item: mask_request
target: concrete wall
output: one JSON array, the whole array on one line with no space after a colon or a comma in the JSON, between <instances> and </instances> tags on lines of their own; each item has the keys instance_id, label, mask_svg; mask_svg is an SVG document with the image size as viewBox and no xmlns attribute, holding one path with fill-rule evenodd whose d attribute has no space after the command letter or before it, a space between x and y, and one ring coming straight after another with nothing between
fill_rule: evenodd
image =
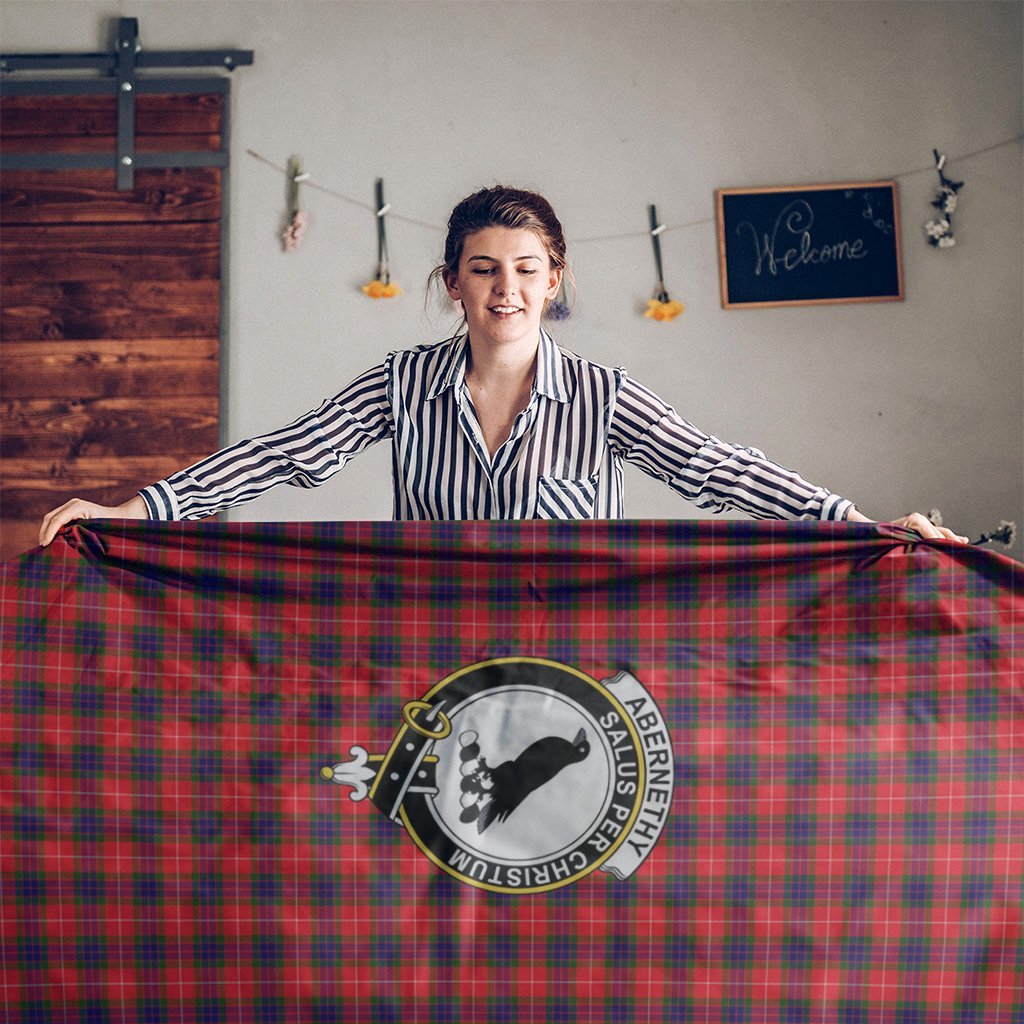
<instances>
[{"instance_id":1,"label":"concrete wall","mask_svg":"<svg viewBox=\"0 0 1024 1024\"><path fill-rule=\"evenodd\" d=\"M1022 6L1015 2L389 2L165 0L119 4L102 0L5 0L0 15L4 52L105 51L117 16L138 17L143 45L151 49L238 47L255 49L255 64L234 74L226 441L287 422L393 349L441 337L456 319L452 311L423 300L424 281L440 253L447 213L463 194L497 181L537 188L551 198L565 225L580 293L575 315L555 332L560 342L597 360L622 364L709 432L756 446L882 518L939 506L948 524L972 534L1010 518L1024 525L1021 144L1022 120ZM725 312L720 307L713 199L715 188L890 178L899 178L907 300L899 302ZM297 252L281 252L284 176L246 153L249 148L281 165L298 153L318 184L370 204L375 176L383 176L393 211L429 225L388 222L393 274L406 291L399 300L372 302L357 290L373 274L376 246L373 214L333 196L305 189L313 224ZM387 518L391 508L388 452L379 445L316 492L284 488L233 514L238 519ZM933 146L949 155L948 173L966 181L955 218L957 246L941 253L926 244L923 230L938 179L930 164ZM645 221L651 201L671 229L662 238L669 289L688 311L670 326L640 317L656 278ZM684 518L701 514L661 485L628 472L627 515Z\"/></svg>"}]
</instances>

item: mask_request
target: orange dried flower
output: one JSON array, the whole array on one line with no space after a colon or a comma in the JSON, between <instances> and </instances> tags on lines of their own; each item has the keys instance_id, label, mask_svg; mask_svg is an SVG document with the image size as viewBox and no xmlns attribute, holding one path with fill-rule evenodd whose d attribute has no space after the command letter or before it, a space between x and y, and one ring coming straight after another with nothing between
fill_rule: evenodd
<instances>
[{"instance_id":1,"label":"orange dried flower","mask_svg":"<svg viewBox=\"0 0 1024 1024\"><path fill-rule=\"evenodd\" d=\"M653 299L648 302L648 307L643 316L656 321L667 322L671 321L684 312L685 306L677 301L661 301L657 299Z\"/></svg>"},{"instance_id":2,"label":"orange dried flower","mask_svg":"<svg viewBox=\"0 0 1024 1024\"><path fill-rule=\"evenodd\" d=\"M386 282L376 279L362 286L363 293L373 299L381 299L394 297L400 294L402 290L396 283Z\"/></svg>"}]
</instances>

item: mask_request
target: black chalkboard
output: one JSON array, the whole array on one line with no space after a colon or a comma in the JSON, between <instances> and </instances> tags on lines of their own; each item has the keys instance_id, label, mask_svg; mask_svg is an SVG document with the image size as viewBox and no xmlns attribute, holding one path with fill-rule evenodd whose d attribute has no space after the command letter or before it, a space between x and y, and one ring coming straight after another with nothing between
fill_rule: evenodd
<instances>
[{"instance_id":1,"label":"black chalkboard","mask_svg":"<svg viewBox=\"0 0 1024 1024\"><path fill-rule=\"evenodd\" d=\"M893 180L809 186L719 190L716 195L723 308L853 302L903 300L903 288L897 184Z\"/></svg>"}]
</instances>

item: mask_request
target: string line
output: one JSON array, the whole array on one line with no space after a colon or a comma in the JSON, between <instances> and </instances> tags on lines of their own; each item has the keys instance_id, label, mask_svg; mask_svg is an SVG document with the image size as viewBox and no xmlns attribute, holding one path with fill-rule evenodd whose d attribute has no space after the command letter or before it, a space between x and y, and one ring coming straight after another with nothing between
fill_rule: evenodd
<instances>
[{"instance_id":1,"label":"string line","mask_svg":"<svg viewBox=\"0 0 1024 1024\"><path fill-rule=\"evenodd\" d=\"M314 180L306 180L302 183L307 188L323 193L376 215L377 211L373 204L361 201L337 190L320 184ZM650 231L634 231L625 233L579 237L568 241L574 245L598 242L606 242L649 237ZM1024 140L1024 135L1019 134L1004 140L959 156L947 157L947 162L958 163ZM445 229L439 225L389 211L388 215L390 219L444 233ZM665 226L663 233L667 233L715 223L715 217L709 216ZM935 172L935 161L926 165L891 176L891 180L898 180L926 172ZM255 159L283 174L287 174L287 168L277 164L250 148L245 151Z\"/></svg>"}]
</instances>

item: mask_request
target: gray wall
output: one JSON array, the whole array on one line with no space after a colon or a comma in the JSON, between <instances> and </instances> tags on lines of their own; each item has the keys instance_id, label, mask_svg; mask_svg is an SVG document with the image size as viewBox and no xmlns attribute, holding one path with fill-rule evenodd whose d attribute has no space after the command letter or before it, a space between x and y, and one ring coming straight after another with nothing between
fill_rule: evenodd
<instances>
[{"instance_id":1,"label":"gray wall","mask_svg":"<svg viewBox=\"0 0 1024 1024\"><path fill-rule=\"evenodd\" d=\"M313 224L301 249L285 255L277 242L284 215L284 177L245 153L251 148L278 164L299 153L317 183L370 204L374 177L383 175L393 212L442 226L453 203L477 187L499 181L538 188L552 200L566 228L579 289L577 312L555 332L560 342L597 360L623 365L709 432L754 445L882 518L939 506L948 524L973 533L1010 518L1024 526L1021 147L1019 141L962 158L1022 133L1022 6L1015 2L412 2L151 2L6 0L0 9L5 52L107 50L112 18L138 16L144 46L153 49L234 46L256 50L255 65L235 73L226 441L286 422L393 349L441 337L454 321L453 311L423 300L423 284L442 247L441 229L389 221L394 276L406 290L399 300L372 302L357 290L372 274L376 253L373 215L333 196L305 190ZM712 192L718 187L899 178L907 301L727 312L720 307ZM389 453L378 446L316 492L283 488L233 515L239 519L387 518L390 514ZM948 173L966 181L955 220L957 247L939 252L926 244L923 232L937 180L930 161L933 146L949 154ZM649 240L643 236L650 201L673 229L662 236L668 285L688 311L670 326L640 318L655 278ZM629 472L626 513L637 518L701 515L661 485Z\"/></svg>"}]
</instances>

